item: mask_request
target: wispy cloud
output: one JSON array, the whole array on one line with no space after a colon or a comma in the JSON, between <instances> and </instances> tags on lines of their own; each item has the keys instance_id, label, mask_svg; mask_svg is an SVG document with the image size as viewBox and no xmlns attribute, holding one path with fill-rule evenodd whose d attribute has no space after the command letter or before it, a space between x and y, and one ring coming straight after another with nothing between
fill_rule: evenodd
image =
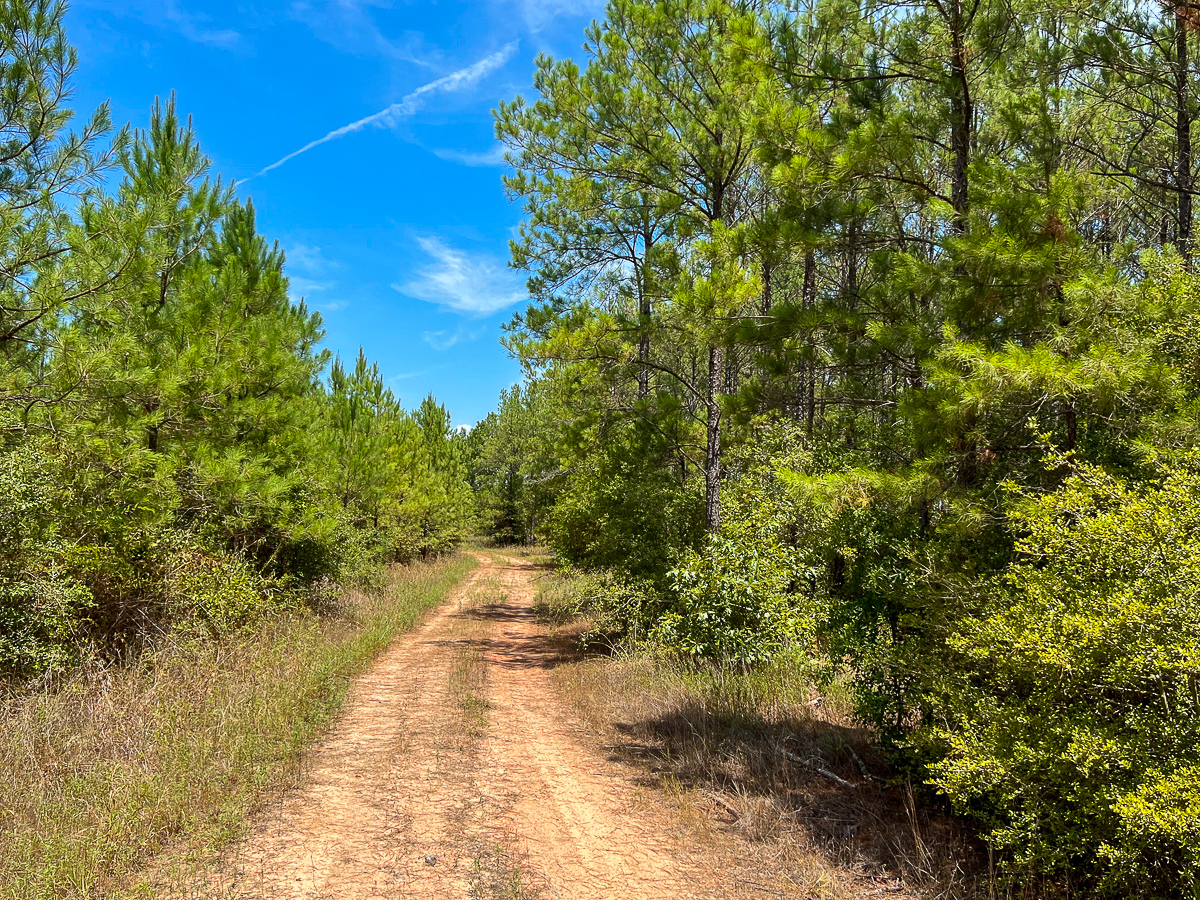
<instances>
[{"instance_id":1,"label":"wispy cloud","mask_svg":"<svg viewBox=\"0 0 1200 900\"><path fill-rule=\"evenodd\" d=\"M449 349L461 342L469 342L477 339L484 333L484 329L467 329L461 326L454 330L426 331L422 333L422 339L435 350L444 351Z\"/></svg>"},{"instance_id":2,"label":"wispy cloud","mask_svg":"<svg viewBox=\"0 0 1200 900\"><path fill-rule=\"evenodd\" d=\"M289 247L286 254L289 268L297 268L310 275L321 274L339 265L326 258L321 247L297 242Z\"/></svg>"},{"instance_id":3,"label":"wispy cloud","mask_svg":"<svg viewBox=\"0 0 1200 900\"><path fill-rule=\"evenodd\" d=\"M228 48L238 43L241 39L240 32L230 29L216 29L208 27L205 19L180 9L176 1L164 4L163 14L167 21L186 39L193 42L211 44Z\"/></svg>"},{"instance_id":4,"label":"wispy cloud","mask_svg":"<svg viewBox=\"0 0 1200 900\"><path fill-rule=\"evenodd\" d=\"M390 127L419 110L430 95L452 92L471 86L487 75L503 66L515 54L518 44L513 41L500 50L467 67L419 87L385 109L336 129L267 166L252 177L256 178L279 167L311 149L373 125Z\"/></svg>"},{"instance_id":5,"label":"wispy cloud","mask_svg":"<svg viewBox=\"0 0 1200 900\"><path fill-rule=\"evenodd\" d=\"M557 19L566 16L583 16L588 14L597 15L603 11L605 0L506 0L518 8L528 28L533 32L540 31L543 27Z\"/></svg>"},{"instance_id":6,"label":"wispy cloud","mask_svg":"<svg viewBox=\"0 0 1200 900\"><path fill-rule=\"evenodd\" d=\"M374 9L388 10L391 6L390 0L298 0L291 4L289 11L292 17L308 26L317 38L343 51L362 56L380 57L433 69L440 63L441 53L439 49L428 44L423 36L417 32L407 31L397 38L391 38L384 34L375 21L372 13Z\"/></svg>"},{"instance_id":7,"label":"wispy cloud","mask_svg":"<svg viewBox=\"0 0 1200 900\"><path fill-rule=\"evenodd\" d=\"M497 167L506 165L504 157L506 150L504 144L496 143L490 150L482 152L467 152L450 149L433 149L432 151L438 158L468 166L477 167Z\"/></svg>"},{"instance_id":8,"label":"wispy cloud","mask_svg":"<svg viewBox=\"0 0 1200 900\"><path fill-rule=\"evenodd\" d=\"M423 340L436 350L442 351L451 348L461 340L462 333L461 329L456 332L443 330L435 331L426 331L422 333Z\"/></svg>"},{"instance_id":9,"label":"wispy cloud","mask_svg":"<svg viewBox=\"0 0 1200 900\"><path fill-rule=\"evenodd\" d=\"M335 286L335 282L317 280L295 275L289 276L289 286L296 292L304 296L322 292L330 289Z\"/></svg>"},{"instance_id":10,"label":"wispy cloud","mask_svg":"<svg viewBox=\"0 0 1200 900\"><path fill-rule=\"evenodd\" d=\"M294 296L311 297L329 292L337 287L337 280L331 273L341 265L326 258L321 247L302 243L289 245L286 255L286 271L288 276L290 292ZM332 312L347 306L346 300L327 298L320 298L315 304L320 309L328 312Z\"/></svg>"},{"instance_id":11,"label":"wispy cloud","mask_svg":"<svg viewBox=\"0 0 1200 900\"><path fill-rule=\"evenodd\" d=\"M152 27L172 31L191 42L217 46L229 49L242 42L242 33L231 28L213 27L211 18L203 13L191 12L182 8L179 0L127 0L116 5L109 0L79 0L71 6L79 5L116 17L137 19ZM239 19L244 15L239 10Z\"/></svg>"},{"instance_id":12,"label":"wispy cloud","mask_svg":"<svg viewBox=\"0 0 1200 900\"><path fill-rule=\"evenodd\" d=\"M488 257L474 256L447 246L437 238L418 238L419 247L430 257L430 263L418 269L412 279L391 286L400 293L477 316L489 315L526 300L527 294L519 276L503 264Z\"/></svg>"},{"instance_id":13,"label":"wispy cloud","mask_svg":"<svg viewBox=\"0 0 1200 900\"><path fill-rule=\"evenodd\" d=\"M387 379L389 383L393 383L414 378L422 377L434 370L426 369L420 371L404 373L392 376ZM436 368L444 368L440 366Z\"/></svg>"}]
</instances>

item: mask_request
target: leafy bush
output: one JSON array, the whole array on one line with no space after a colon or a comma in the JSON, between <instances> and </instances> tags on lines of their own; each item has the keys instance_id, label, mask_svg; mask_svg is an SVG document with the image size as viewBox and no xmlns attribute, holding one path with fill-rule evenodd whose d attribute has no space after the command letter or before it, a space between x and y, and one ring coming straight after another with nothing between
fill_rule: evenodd
<instances>
[{"instance_id":1,"label":"leafy bush","mask_svg":"<svg viewBox=\"0 0 1200 900\"><path fill-rule=\"evenodd\" d=\"M664 645L691 656L747 664L763 662L790 645L810 642L814 636L817 617L805 587L812 575L799 552L787 542L790 511L773 470L754 471L727 486L725 519L720 533L710 535L700 549L686 552L678 565L670 572L671 606L656 625L653 636Z\"/></svg>"},{"instance_id":2,"label":"leafy bush","mask_svg":"<svg viewBox=\"0 0 1200 900\"><path fill-rule=\"evenodd\" d=\"M694 482L685 486L666 472L642 472L637 465L617 452L596 455L577 471L547 517L543 532L560 559L587 568L611 568L637 578L661 578L678 552L698 545L703 536L703 498Z\"/></svg>"},{"instance_id":3,"label":"leafy bush","mask_svg":"<svg viewBox=\"0 0 1200 900\"><path fill-rule=\"evenodd\" d=\"M1007 851L1017 866L1097 872L1099 891L1110 897L1193 898L1200 880L1200 474L1173 470L1158 485L1128 485L1094 468L1082 466L1058 490L1040 498L1022 499L1012 518L1029 532L1019 545L1020 558L985 618L963 621L949 644L961 656L943 677L939 696L940 722L926 732L927 747L945 756L932 767L932 780L960 808L986 820L991 842Z\"/></svg>"},{"instance_id":4,"label":"leafy bush","mask_svg":"<svg viewBox=\"0 0 1200 900\"><path fill-rule=\"evenodd\" d=\"M635 578L609 570L602 570L581 575L577 588L579 599L577 612L591 620L592 626L581 638L586 643L601 639L626 638L633 646L644 640L658 621L665 607L665 597L652 581Z\"/></svg>"},{"instance_id":5,"label":"leafy bush","mask_svg":"<svg viewBox=\"0 0 1200 900\"><path fill-rule=\"evenodd\" d=\"M764 661L795 640L801 630L794 611L791 592L800 571L794 554L777 544L747 545L726 534L711 537L700 552L693 551L672 573L673 606L656 625L654 635L662 643L692 656L746 664Z\"/></svg>"},{"instance_id":6,"label":"leafy bush","mask_svg":"<svg viewBox=\"0 0 1200 900\"><path fill-rule=\"evenodd\" d=\"M69 547L57 537L54 512L65 500L53 459L34 446L27 445L0 452L0 674L25 675L64 668L77 658L79 633L94 605L90 591L67 571L60 560Z\"/></svg>"},{"instance_id":7,"label":"leafy bush","mask_svg":"<svg viewBox=\"0 0 1200 900\"><path fill-rule=\"evenodd\" d=\"M49 573L0 582L0 673L22 676L48 671L61 671L78 659L78 639L92 607L91 594L84 585L60 574Z\"/></svg>"},{"instance_id":8,"label":"leafy bush","mask_svg":"<svg viewBox=\"0 0 1200 900\"><path fill-rule=\"evenodd\" d=\"M266 612L278 606L283 597L246 559L237 555L206 553L193 547L184 547L171 555L165 573L165 583L162 591L170 620L177 627L189 630L200 630L212 636L222 635L261 619Z\"/></svg>"}]
</instances>

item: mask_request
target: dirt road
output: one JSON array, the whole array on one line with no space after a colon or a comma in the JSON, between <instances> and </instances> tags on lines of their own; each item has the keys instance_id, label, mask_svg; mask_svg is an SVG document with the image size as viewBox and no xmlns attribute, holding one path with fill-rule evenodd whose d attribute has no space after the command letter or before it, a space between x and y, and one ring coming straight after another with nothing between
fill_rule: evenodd
<instances>
[{"instance_id":1,"label":"dirt road","mask_svg":"<svg viewBox=\"0 0 1200 900\"><path fill-rule=\"evenodd\" d=\"M705 869L673 836L673 820L646 789L628 783L626 771L585 748L578 720L552 695L548 672L557 657L554 646L532 611L534 568L525 561L480 556L480 564L447 604L421 628L397 642L355 686L336 730L314 751L305 784L262 820L257 832L227 861L219 889L221 897L366 899L377 898L618 898L633 900L722 896L719 874Z\"/></svg>"}]
</instances>

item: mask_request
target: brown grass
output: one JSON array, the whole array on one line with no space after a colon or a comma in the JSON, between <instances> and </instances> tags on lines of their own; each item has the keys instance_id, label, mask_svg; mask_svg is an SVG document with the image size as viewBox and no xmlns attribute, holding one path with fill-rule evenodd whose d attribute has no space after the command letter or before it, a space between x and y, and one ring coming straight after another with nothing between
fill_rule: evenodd
<instances>
[{"instance_id":1,"label":"brown grass","mask_svg":"<svg viewBox=\"0 0 1200 900\"><path fill-rule=\"evenodd\" d=\"M449 686L462 717L461 725L467 737L473 740L480 738L486 731L489 706L487 698L487 664L484 656L482 639L489 630L489 624L478 616L479 610L492 604L502 603L506 597L496 577L486 577L477 581L463 601L454 623L453 630L456 639L455 664L449 675Z\"/></svg>"},{"instance_id":2,"label":"brown grass","mask_svg":"<svg viewBox=\"0 0 1200 900\"><path fill-rule=\"evenodd\" d=\"M975 898L989 896L985 856L966 825L935 806L923 804L850 715L848 686L837 683L818 689L813 666L799 654L749 672L692 665L643 652L605 657L581 657L556 669L553 677L560 692L573 703L592 733L602 733L605 750L634 769L634 776L667 792L694 839L706 843L739 880L775 895L836 899L878 896L918 898ZM562 629L571 587L559 582L544 590L539 609Z\"/></svg>"},{"instance_id":3,"label":"brown grass","mask_svg":"<svg viewBox=\"0 0 1200 900\"><path fill-rule=\"evenodd\" d=\"M221 642L165 643L127 667L87 667L52 687L5 702L0 708L0 775L6 790L0 801L0 898L23 900L106 897L128 892L152 893L138 886L138 873L163 850L204 852L243 835L249 814L300 776L305 748L322 732L338 709L348 684L397 634L414 626L475 563L474 558L460 556L393 570L385 589L369 595L350 591L334 616L286 616Z\"/></svg>"}]
</instances>

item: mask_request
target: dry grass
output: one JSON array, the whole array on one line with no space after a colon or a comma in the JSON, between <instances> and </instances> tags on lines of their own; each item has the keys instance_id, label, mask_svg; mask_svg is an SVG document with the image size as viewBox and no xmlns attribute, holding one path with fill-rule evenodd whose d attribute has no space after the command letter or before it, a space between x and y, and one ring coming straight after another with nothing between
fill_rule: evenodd
<instances>
[{"instance_id":1,"label":"dry grass","mask_svg":"<svg viewBox=\"0 0 1200 900\"><path fill-rule=\"evenodd\" d=\"M494 844L488 848L476 850L468 877L468 897L472 900L539 900L549 895L549 889L543 878L531 870L524 858L527 854L501 844Z\"/></svg>"},{"instance_id":2,"label":"dry grass","mask_svg":"<svg viewBox=\"0 0 1200 900\"><path fill-rule=\"evenodd\" d=\"M774 895L830 899L881 896L916 898L974 898L988 896L985 858L967 826L941 810L923 806L849 714L848 687L837 683L818 690L812 667L799 655L750 672L696 666L645 654L580 658L554 670L555 686L573 703L592 733L604 733L604 750L632 767L636 777L667 792L693 839L709 845L733 879ZM544 589L540 609L560 627L571 597L570 586L559 583Z\"/></svg>"},{"instance_id":3,"label":"dry grass","mask_svg":"<svg viewBox=\"0 0 1200 900\"><path fill-rule=\"evenodd\" d=\"M490 629L488 623L479 617L479 610L493 604L503 603L507 597L495 577L485 577L475 582L462 604L453 626L456 641L455 664L449 675L449 686L462 717L462 724L468 738L479 739L486 731L489 706L487 698L487 664L482 647L482 639Z\"/></svg>"},{"instance_id":4,"label":"dry grass","mask_svg":"<svg viewBox=\"0 0 1200 900\"><path fill-rule=\"evenodd\" d=\"M555 558L551 549L544 546L536 545L499 544L484 541L478 544L475 548L497 559L510 557L528 561L536 566L549 568L555 564Z\"/></svg>"},{"instance_id":5,"label":"dry grass","mask_svg":"<svg viewBox=\"0 0 1200 900\"><path fill-rule=\"evenodd\" d=\"M266 623L255 631L217 643L164 644L131 666L87 669L46 690L13 699L0 706L0 770L6 790L0 805L0 897L15 900L106 897L128 892L151 893L137 885L139 871L166 847L215 848L243 834L249 813L300 776L304 749L321 733L339 707L350 679L399 633L414 626L476 562L467 556L395 569L385 590L372 595L350 592L335 616L291 616Z\"/></svg>"}]
</instances>

